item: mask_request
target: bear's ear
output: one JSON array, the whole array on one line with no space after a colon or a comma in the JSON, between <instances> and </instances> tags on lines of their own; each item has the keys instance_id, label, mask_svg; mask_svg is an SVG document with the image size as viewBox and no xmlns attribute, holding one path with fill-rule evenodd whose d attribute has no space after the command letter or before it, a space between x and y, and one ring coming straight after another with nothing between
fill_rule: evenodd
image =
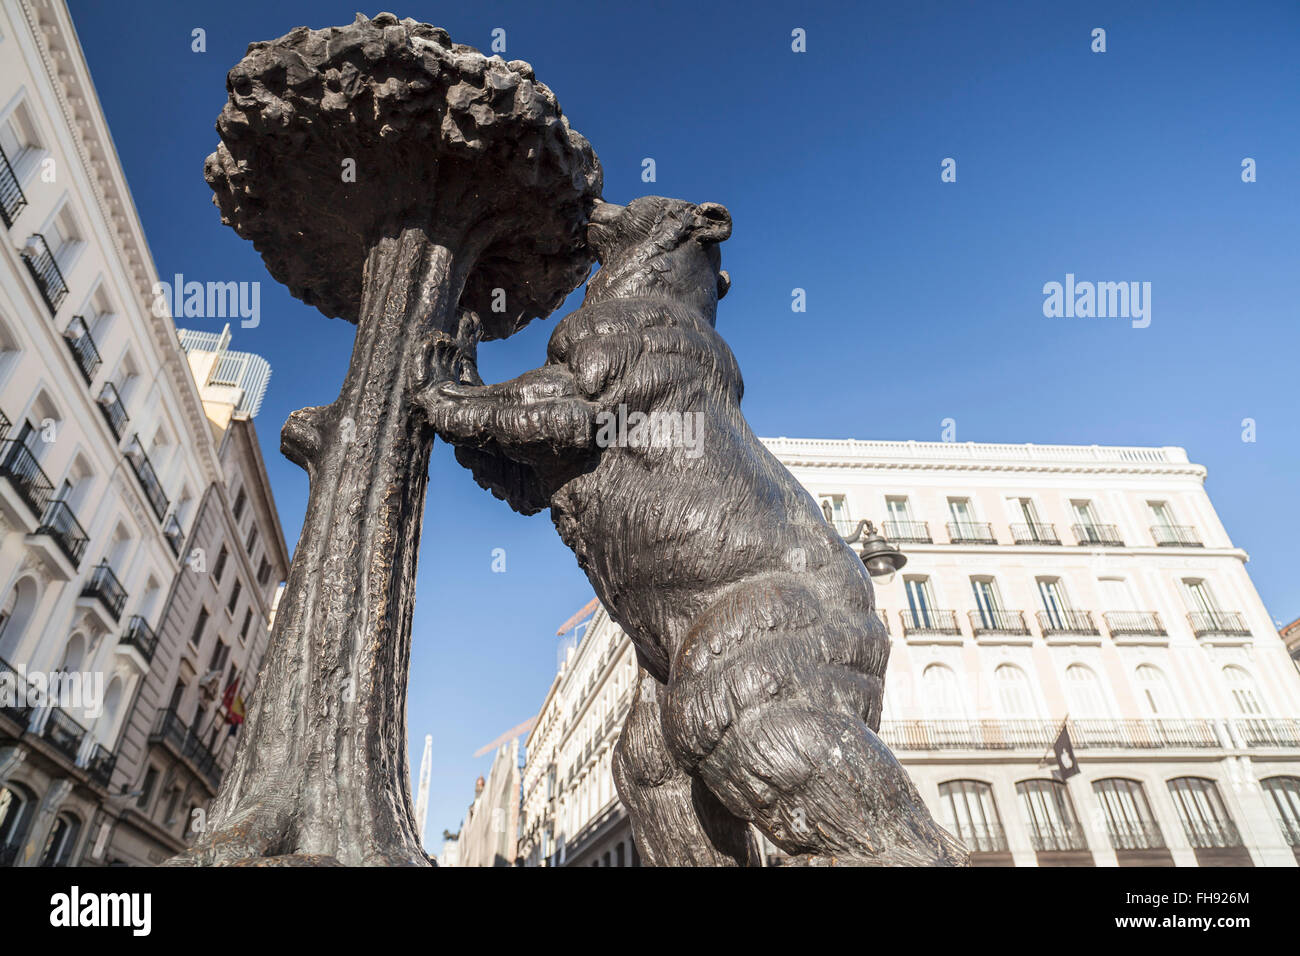
<instances>
[{"instance_id":1,"label":"bear's ear","mask_svg":"<svg viewBox=\"0 0 1300 956\"><path fill-rule=\"evenodd\" d=\"M719 270L717 285L717 297L720 301L726 295L730 288L731 284L731 280L729 274L726 270Z\"/></svg>"},{"instance_id":2,"label":"bear's ear","mask_svg":"<svg viewBox=\"0 0 1300 956\"><path fill-rule=\"evenodd\" d=\"M708 202L699 204L696 208L696 225L695 238L702 242L712 242L719 243L725 240L730 236L732 229L732 221L730 213L725 207L717 203Z\"/></svg>"}]
</instances>

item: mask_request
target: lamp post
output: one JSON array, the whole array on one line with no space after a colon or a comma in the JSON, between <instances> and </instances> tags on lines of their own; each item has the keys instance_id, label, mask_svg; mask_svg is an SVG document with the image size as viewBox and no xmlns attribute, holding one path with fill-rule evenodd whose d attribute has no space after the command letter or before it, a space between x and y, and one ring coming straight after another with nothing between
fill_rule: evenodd
<instances>
[{"instance_id":1,"label":"lamp post","mask_svg":"<svg viewBox=\"0 0 1300 956\"><path fill-rule=\"evenodd\" d=\"M907 558L896 546L889 543L875 528L871 521L865 519L859 522L853 534L845 539L846 543L852 544L861 541L862 547L860 555L871 577L878 579L881 584L889 584L897 571L906 565Z\"/></svg>"}]
</instances>

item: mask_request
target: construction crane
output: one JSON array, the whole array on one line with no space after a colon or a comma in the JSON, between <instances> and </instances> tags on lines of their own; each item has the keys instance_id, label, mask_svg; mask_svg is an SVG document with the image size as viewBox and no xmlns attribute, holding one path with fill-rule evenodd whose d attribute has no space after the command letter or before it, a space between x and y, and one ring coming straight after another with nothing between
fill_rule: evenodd
<instances>
[{"instance_id":1,"label":"construction crane","mask_svg":"<svg viewBox=\"0 0 1300 956\"><path fill-rule=\"evenodd\" d=\"M432 738L431 734L426 734L424 749L421 762L416 804L416 817L419 842L423 847L427 820L431 772L431 760Z\"/></svg>"}]
</instances>

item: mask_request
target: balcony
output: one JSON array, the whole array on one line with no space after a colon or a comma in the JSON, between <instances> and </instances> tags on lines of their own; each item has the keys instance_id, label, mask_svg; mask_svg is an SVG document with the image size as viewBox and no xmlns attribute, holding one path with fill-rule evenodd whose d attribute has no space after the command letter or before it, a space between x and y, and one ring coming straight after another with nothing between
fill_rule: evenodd
<instances>
[{"instance_id":1,"label":"balcony","mask_svg":"<svg viewBox=\"0 0 1300 956\"><path fill-rule=\"evenodd\" d=\"M70 761L75 762L80 745L87 731L83 727L60 708L52 707L41 735Z\"/></svg>"},{"instance_id":2,"label":"balcony","mask_svg":"<svg viewBox=\"0 0 1300 956\"><path fill-rule=\"evenodd\" d=\"M947 529L950 541L954 544L997 544L996 538L989 523L977 522L947 522Z\"/></svg>"},{"instance_id":3,"label":"balcony","mask_svg":"<svg viewBox=\"0 0 1300 956\"><path fill-rule=\"evenodd\" d=\"M184 722L175 711L170 709L160 713L150 738L151 742L162 742L178 756L186 760L210 787L214 793L218 789L224 771L218 762L216 756Z\"/></svg>"},{"instance_id":4,"label":"balcony","mask_svg":"<svg viewBox=\"0 0 1300 956\"><path fill-rule=\"evenodd\" d=\"M184 534L179 522L174 514L168 517L163 529L163 534L175 556L180 557L184 544Z\"/></svg>"},{"instance_id":5,"label":"balcony","mask_svg":"<svg viewBox=\"0 0 1300 956\"><path fill-rule=\"evenodd\" d=\"M1098 546L1121 547L1125 544L1116 525L1085 524L1073 524L1072 529L1077 541L1080 546Z\"/></svg>"},{"instance_id":6,"label":"balcony","mask_svg":"<svg viewBox=\"0 0 1300 956\"><path fill-rule=\"evenodd\" d=\"M1084 719L1068 721L1072 744L1078 749L1158 750L1163 749L1220 749L1223 745L1211 721L1195 719Z\"/></svg>"},{"instance_id":7,"label":"balcony","mask_svg":"<svg viewBox=\"0 0 1300 956\"><path fill-rule=\"evenodd\" d=\"M137 434L126 449L124 453L145 493L157 518L161 522L165 517L169 503L161 484L144 449Z\"/></svg>"},{"instance_id":8,"label":"balcony","mask_svg":"<svg viewBox=\"0 0 1300 956\"><path fill-rule=\"evenodd\" d=\"M973 632L976 637L983 635L1022 635L1027 636L1031 633L1025 620L1023 612L1002 610L975 610L968 612Z\"/></svg>"},{"instance_id":9,"label":"balcony","mask_svg":"<svg viewBox=\"0 0 1300 956\"><path fill-rule=\"evenodd\" d=\"M88 536L77 520L70 507L63 500L53 500L49 504L35 533L48 535L72 564L74 569L79 565L87 547Z\"/></svg>"},{"instance_id":10,"label":"balcony","mask_svg":"<svg viewBox=\"0 0 1300 956\"><path fill-rule=\"evenodd\" d=\"M1243 845L1238 828L1231 820L1196 821L1184 820L1183 827L1191 846L1196 849L1214 849L1239 847Z\"/></svg>"},{"instance_id":11,"label":"balcony","mask_svg":"<svg viewBox=\"0 0 1300 956\"><path fill-rule=\"evenodd\" d=\"M1059 722L1025 719L1021 720L923 720L885 721L879 735L892 749L902 751L1022 751L1043 753L1050 749L1060 729ZM1113 749L1136 750L1190 749L1221 749L1222 745L1210 721L1196 719L1154 720L1070 720L1067 724L1073 745L1078 750Z\"/></svg>"},{"instance_id":12,"label":"balcony","mask_svg":"<svg viewBox=\"0 0 1300 956\"><path fill-rule=\"evenodd\" d=\"M106 382L102 388L98 400L100 410L114 435L119 441L124 437L129 420L120 396L112 382Z\"/></svg>"},{"instance_id":13,"label":"balcony","mask_svg":"<svg viewBox=\"0 0 1300 956\"><path fill-rule=\"evenodd\" d=\"M96 744L87 762L86 767L88 774L94 781L107 788L109 784L116 760L116 755L102 745Z\"/></svg>"},{"instance_id":14,"label":"balcony","mask_svg":"<svg viewBox=\"0 0 1300 956\"><path fill-rule=\"evenodd\" d=\"M29 271L36 282L52 317L56 314L59 307L68 294L68 287L53 253L42 234L33 233L28 239L21 252Z\"/></svg>"},{"instance_id":15,"label":"balcony","mask_svg":"<svg viewBox=\"0 0 1300 956\"><path fill-rule=\"evenodd\" d=\"M1235 730L1247 748L1273 747L1300 748L1300 720L1287 718L1248 718L1235 720Z\"/></svg>"},{"instance_id":16,"label":"balcony","mask_svg":"<svg viewBox=\"0 0 1300 956\"><path fill-rule=\"evenodd\" d=\"M0 217L7 228L12 228L19 212L27 205L27 201L7 154L0 147Z\"/></svg>"},{"instance_id":17,"label":"balcony","mask_svg":"<svg viewBox=\"0 0 1300 956\"><path fill-rule=\"evenodd\" d=\"M158 636L143 617L139 615L133 615L129 620L127 627L120 640L119 644L134 648L140 654L147 664L151 663L158 644Z\"/></svg>"},{"instance_id":18,"label":"balcony","mask_svg":"<svg viewBox=\"0 0 1300 956\"><path fill-rule=\"evenodd\" d=\"M18 440L11 439L0 442L0 477L7 478L15 490L37 518L43 516L53 495L53 485L44 473L30 449Z\"/></svg>"},{"instance_id":19,"label":"balcony","mask_svg":"<svg viewBox=\"0 0 1300 956\"><path fill-rule=\"evenodd\" d=\"M1158 825L1153 821L1107 821L1107 832L1112 848L1118 851L1127 850L1156 850L1165 848L1165 843Z\"/></svg>"},{"instance_id":20,"label":"balcony","mask_svg":"<svg viewBox=\"0 0 1300 956\"><path fill-rule=\"evenodd\" d=\"M921 634L933 634L960 635L960 629L955 611L923 608L915 611L909 609L900 612L904 635Z\"/></svg>"},{"instance_id":21,"label":"balcony","mask_svg":"<svg viewBox=\"0 0 1300 956\"><path fill-rule=\"evenodd\" d=\"M1131 636L1153 636L1166 637L1167 633L1156 612L1127 611L1104 612L1103 616L1106 626L1112 637Z\"/></svg>"},{"instance_id":22,"label":"balcony","mask_svg":"<svg viewBox=\"0 0 1300 956\"><path fill-rule=\"evenodd\" d=\"M1037 620L1041 631L1045 637L1065 635L1098 635L1099 631L1094 622L1091 613L1087 611L1065 610L1039 610L1037 614Z\"/></svg>"},{"instance_id":23,"label":"balcony","mask_svg":"<svg viewBox=\"0 0 1300 956\"><path fill-rule=\"evenodd\" d=\"M64 336L87 385L90 385L96 372L102 363L100 353L82 316L74 316L65 331Z\"/></svg>"},{"instance_id":24,"label":"balcony","mask_svg":"<svg viewBox=\"0 0 1300 956\"><path fill-rule=\"evenodd\" d=\"M1012 524L1010 528L1013 540L1016 545L1060 545L1061 543L1053 525L1049 523L1037 523L1035 524Z\"/></svg>"},{"instance_id":25,"label":"balcony","mask_svg":"<svg viewBox=\"0 0 1300 956\"><path fill-rule=\"evenodd\" d=\"M0 696L0 712L18 724L25 730L35 709L32 693L19 694L18 689L24 686L25 676L5 660L0 657L0 677L12 691Z\"/></svg>"},{"instance_id":26,"label":"balcony","mask_svg":"<svg viewBox=\"0 0 1300 956\"><path fill-rule=\"evenodd\" d=\"M1076 852L1089 850L1086 839L1081 827L1074 825L1039 824L1032 828L1030 835L1031 846L1037 852Z\"/></svg>"},{"instance_id":27,"label":"balcony","mask_svg":"<svg viewBox=\"0 0 1300 956\"><path fill-rule=\"evenodd\" d=\"M114 622L118 620L127 596L125 591L106 561L103 561L93 569L82 590L81 596L97 599L110 613Z\"/></svg>"},{"instance_id":28,"label":"balcony","mask_svg":"<svg viewBox=\"0 0 1300 956\"><path fill-rule=\"evenodd\" d=\"M1155 525L1150 528L1154 540L1157 546L1166 547L1204 547L1203 543L1199 538L1195 528L1191 526L1173 525Z\"/></svg>"},{"instance_id":29,"label":"balcony","mask_svg":"<svg viewBox=\"0 0 1300 956\"><path fill-rule=\"evenodd\" d=\"M1252 632L1239 612L1212 611L1214 612L1197 611L1188 613L1189 622L1196 637L1211 635L1232 636L1250 636Z\"/></svg>"},{"instance_id":30,"label":"balcony","mask_svg":"<svg viewBox=\"0 0 1300 956\"><path fill-rule=\"evenodd\" d=\"M929 544L933 543L930 531L927 522L907 521L884 521L882 527L882 534L889 542L904 544Z\"/></svg>"},{"instance_id":31,"label":"balcony","mask_svg":"<svg viewBox=\"0 0 1300 956\"><path fill-rule=\"evenodd\" d=\"M971 853L1004 853L1009 851L1004 828L999 824L990 823L986 824L963 823L956 828L956 835Z\"/></svg>"}]
</instances>

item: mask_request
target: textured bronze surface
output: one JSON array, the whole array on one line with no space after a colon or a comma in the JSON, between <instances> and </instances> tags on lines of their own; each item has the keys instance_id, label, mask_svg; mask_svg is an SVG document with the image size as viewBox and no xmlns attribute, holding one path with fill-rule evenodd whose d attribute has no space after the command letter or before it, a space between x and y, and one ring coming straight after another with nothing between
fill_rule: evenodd
<instances>
[{"instance_id":1,"label":"textured bronze surface","mask_svg":"<svg viewBox=\"0 0 1300 956\"><path fill-rule=\"evenodd\" d=\"M603 603L634 644L641 672L632 709L615 752L615 780L644 860L651 864L754 865L758 857L746 824L751 822L803 865L962 865L966 851L933 820L907 774L877 736L889 644L862 561L823 518L814 500L753 435L741 412L742 379L734 357L714 328L717 302L730 282L720 266L719 244L731 234L731 217L722 206L647 196L624 207L602 204L593 209L587 236L602 266L589 283L583 307L561 321L551 337L546 365L499 385L434 384L418 395L439 435L458 445L457 456L482 485L526 515L546 508ZM661 426L610 431L610 419L631 425L638 414Z\"/></svg>"},{"instance_id":2,"label":"textured bronze surface","mask_svg":"<svg viewBox=\"0 0 1300 956\"><path fill-rule=\"evenodd\" d=\"M504 62L455 43L439 28L384 14L327 30L296 29L278 40L254 44L228 77L229 101L216 124L222 141L204 168L225 222L256 245L272 275L305 302L358 325L350 366L337 401L292 413L282 432L282 451L309 472L310 492L304 524L243 738L214 806L211 828L172 863L195 865L426 865L410 806L405 707L416 564L433 432L411 399L415 388L446 380L478 381L473 362L478 339L505 336L557 307L591 268L583 230L587 213L601 189L600 167L587 141L569 127L553 95L522 61Z\"/></svg>"}]
</instances>

